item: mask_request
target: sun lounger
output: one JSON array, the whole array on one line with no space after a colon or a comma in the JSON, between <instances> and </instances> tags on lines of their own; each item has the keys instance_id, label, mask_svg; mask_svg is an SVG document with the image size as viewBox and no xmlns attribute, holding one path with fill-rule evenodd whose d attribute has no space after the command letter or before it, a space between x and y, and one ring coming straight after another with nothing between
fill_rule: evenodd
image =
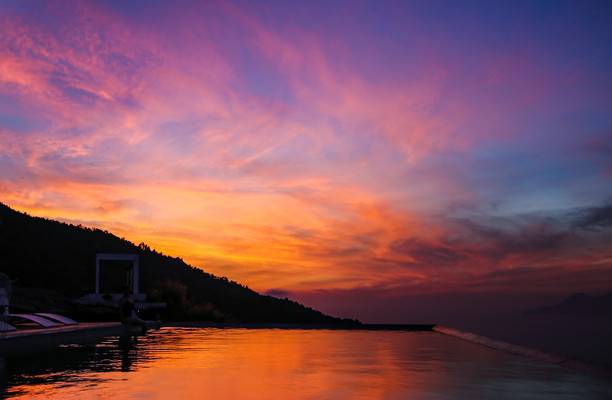
<instances>
[{"instance_id":1,"label":"sun lounger","mask_svg":"<svg viewBox=\"0 0 612 400\"><path fill-rule=\"evenodd\" d=\"M35 313L35 315L57 322L58 322L64 325L78 325L78 322L64 316L52 313Z\"/></svg>"},{"instance_id":2,"label":"sun lounger","mask_svg":"<svg viewBox=\"0 0 612 400\"><path fill-rule=\"evenodd\" d=\"M46 328L59 326L59 324L47 319L40 316L35 315L31 314L8 314L9 319L10 318L19 318L28 320L40 325Z\"/></svg>"}]
</instances>

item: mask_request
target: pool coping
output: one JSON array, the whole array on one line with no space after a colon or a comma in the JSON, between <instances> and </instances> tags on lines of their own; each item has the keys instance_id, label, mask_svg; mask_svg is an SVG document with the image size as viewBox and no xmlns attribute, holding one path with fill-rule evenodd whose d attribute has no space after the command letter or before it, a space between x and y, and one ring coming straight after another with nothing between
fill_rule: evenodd
<instances>
[{"instance_id":1,"label":"pool coping","mask_svg":"<svg viewBox=\"0 0 612 400\"><path fill-rule=\"evenodd\" d=\"M56 327L46 328L20 329L13 331L0 332L0 356L18 353L24 353L43 350L64 344L73 344L90 342L108 336L123 335L125 334L136 335L140 332L134 331L133 326L122 324L118 322L84 322L77 325L61 325ZM147 321L147 325L151 328L158 328L162 324L158 321Z\"/></svg>"}]
</instances>

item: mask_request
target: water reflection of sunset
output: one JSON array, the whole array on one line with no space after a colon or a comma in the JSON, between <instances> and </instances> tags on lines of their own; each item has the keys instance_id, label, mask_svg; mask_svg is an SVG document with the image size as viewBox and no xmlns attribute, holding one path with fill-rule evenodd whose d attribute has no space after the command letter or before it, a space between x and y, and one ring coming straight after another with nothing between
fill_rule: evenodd
<instances>
[{"instance_id":1,"label":"water reflection of sunset","mask_svg":"<svg viewBox=\"0 0 612 400\"><path fill-rule=\"evenodd\" d=\"M123 368L116 338L104 343L77 368L64 366L62 357L48 358L49 367L39 375L29 371L25 365L17 384L9 388L9 398L14 399L112 399L317 399L385 399L414 398L459 399L492 398L499 394L507 394L509 389L518 397L526 395L552 399L561 395L569 399L587 398L582 396L597 395L608 388L604 383L541 363L513 356L436 333L427 332L263 329L184 329L172 328L161 330L139 340L131 351L132 365L127 369Z\"/></svg>"},{"instance_id":2,"label":"water reflection of sunset","mask_svg":"<svg viewBox=\"0 0 612 400\"><path fill-rule=\"evenodd\" d=\"M397 390L396 385L404 386L405 372L394 366L393 344L376 341L363 341L367 336L357 334L331 335L325 331L259 330L244 330L229 332L206 332L198 334L199 340L184 347L178 344L176 353L167 353L166 357L155 361L155 371L148 372L144 381L137 380L138 384L153 385L148 390L164 393L176 391L187 399L205 394L211 398L243 398L247 399L292 398L310 398L324 392L328 398L380 398L385 393L391 393Z\"/></svg>"}]
</instances>

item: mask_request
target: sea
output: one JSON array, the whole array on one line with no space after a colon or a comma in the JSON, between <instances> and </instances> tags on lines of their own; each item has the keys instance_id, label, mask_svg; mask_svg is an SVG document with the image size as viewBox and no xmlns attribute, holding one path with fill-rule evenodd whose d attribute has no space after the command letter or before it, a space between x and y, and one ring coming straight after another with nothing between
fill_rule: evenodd
<instances>
[{"instance_id":1,"label":"sea","mask_svg":"<svg viewBox=\"0 0 612 400\"><path fill-rule=\"evenodd\" d=\"M12 355L0 358L0 397L8 399L338 399L552 399L610 399L612 395L612 381L574 372L551 364L507 353L436 332L424 331L313 329L180 327L174 326L152 331L144 337L116 336L104 338L92 343L64 345L47 351Z\"/></svg>"},{"instance_id":2,"label":"sea","mask_svg":"<svg viewBox=\"0 0 612 400\"><path fill-rule=\"evenodd\" d=\"M489 337L511 343L565 356L602 365L612 369L612 316L566 315L540 315L526 314L520 311L512 310L504 311L496 310L490 311L484 310L467 314L447 315L441 316L435 320L438 324Z\"/></svg>"}]
</instances>

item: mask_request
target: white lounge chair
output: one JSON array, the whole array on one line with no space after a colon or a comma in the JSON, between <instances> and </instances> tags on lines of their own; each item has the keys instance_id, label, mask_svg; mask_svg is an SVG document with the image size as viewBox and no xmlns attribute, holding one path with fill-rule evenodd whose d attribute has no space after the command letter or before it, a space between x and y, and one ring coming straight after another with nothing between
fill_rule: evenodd
<instances>
[{"instance_id":1,"label":"white lounge chair","mask_svg":"<svg viewBox=\"0 0 612 400\"><path fill-rule=\"evenodd\" d=\"M60 315L52 313L35 313L35 315L54 321L58 322L64 325L78 325L79 323L67 317Z\"/></svg>"},{"instance_id":2,"label":"white lounge chair","mask_svg":"<svg viewBox=\"0 0 612 400\"><path fill-rule=\"evenodd\" d=\"M30 314L6 314L5 317L8 317L10 321L17 319L21 319L28 320L37 324L45 328L55 327L59 326L59 324L50 320L36 315Z\"/></svg>"}]
</instances>

